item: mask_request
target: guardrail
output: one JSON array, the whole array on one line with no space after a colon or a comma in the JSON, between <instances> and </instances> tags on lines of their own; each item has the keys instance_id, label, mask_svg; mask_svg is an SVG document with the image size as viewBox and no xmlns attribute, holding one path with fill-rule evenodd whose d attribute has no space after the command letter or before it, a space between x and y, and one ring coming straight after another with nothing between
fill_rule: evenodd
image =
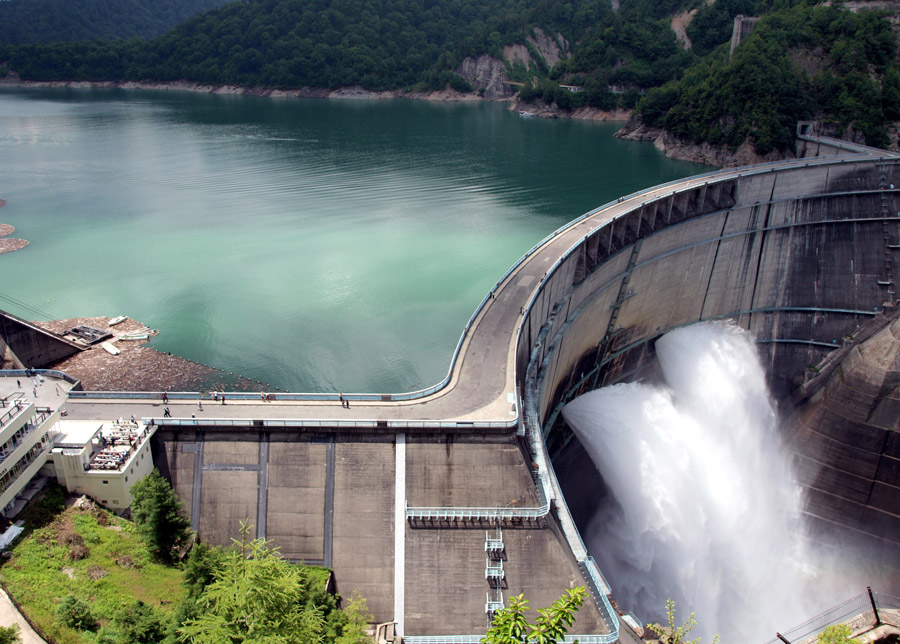
<instances>
[{"instance_id":1,"label":"guardrail","mask_svg":"<svg viewBox=\"0 0 900 644\"><path fill-rule=\"evenodd\" d=\"M49 369L11 369L7 370L0 370L0 376L5 377L33 377L37 375L62 379L74 385L80 384L79 380L62 371Z\"/></svg>"},{"instance_id":2,"label":"guardrail","mask_svg":"<svg viewBox=\"0 0 900 644\"><path fill-rule=\"evenodd\" d=\"M810 639L828 627L871 612L873 618L860 625L852 635L856 636L883 623L889 623L900 628L900 615L880 611L879 609L900 610L900 597L873 591L867 587L867 592L857 595L782 633L777 633L775 638L765 644L790 644Z\"/></svg>"},{"instance_id":3,"label":"guardrail","mask_svg":"<svg viewBox=\"0 0 900 644\"><path fill-rule=\"evenodd\" d=\"M258 429L262 427L285 428L301 428L318 429L326 427L330 429L338 428L355 429L449 429L472 430L497 429L508 430L516 426L516 421L450 421L408 420L389 419L385 420L371 419L279 419L227 418L183 418L143 417L143 422L158 426L206 426Z\"/></svg>"},{"instance_id":4,"label":"guardrail","mask_svg":"<svg viewBox=\"0 0 900 644\"><path fill-rule=\"evenodd\" d=\"M551 505L547 503L541 506L529 508L485 507L406 507L407 520L452 520L470 521L474 520L497 521L508 519L539 519L547 516Z\"/></svg>"},{"instance_id":5,"label":"guardrail","mask_svg":"<svg viewBox=\"0 0 900 644\"><path fill-rule=\"evenodd\" d=\"M404 636L403 641L409 644L479 644L484 636L474 634L472 635L419 636ZM605 635L586 635L570 634L559 640L559 644L611 644L616 641L617 637L612 639Z\"/></svg>"}]
</instances>

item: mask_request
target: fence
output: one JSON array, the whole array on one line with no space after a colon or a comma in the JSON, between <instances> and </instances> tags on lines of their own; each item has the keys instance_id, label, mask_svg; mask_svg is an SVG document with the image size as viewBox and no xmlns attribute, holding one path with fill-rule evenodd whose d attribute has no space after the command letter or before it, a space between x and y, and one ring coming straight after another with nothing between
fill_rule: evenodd
<instances>
[{"instance_id":1,"label":"fence","mask_svg":"<svg viewBox=\"0 0 900 644\"><path fill-rule=\"evenodd\" d=\"M831 625L845 622L855 617L863 617L862 621L852 625L853 634L857 635L885 623L900 627L900 614L893 611L900 611L900 597L871 591L868 587L867 592L857 595L782 633L777 633L775 638L765 644L792 644L810 639Z\"/></svg>"}]
</instances>

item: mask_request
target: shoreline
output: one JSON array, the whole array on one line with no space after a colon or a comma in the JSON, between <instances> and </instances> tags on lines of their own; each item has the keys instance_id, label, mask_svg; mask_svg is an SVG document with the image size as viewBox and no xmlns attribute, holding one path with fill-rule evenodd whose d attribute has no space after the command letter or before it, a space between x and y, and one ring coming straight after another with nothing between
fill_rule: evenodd
<instances>
[{"instance_id":1,"label":"shoreline","mask_svg":"<svg viewBox=\"0 0 900 644\"><path fill-rule=\"evenodd\" d=\"M284 90L260 87L246 87L231 85L204 84L185 80L161 82L117 81L39 81L21 80L12 72L0 79L0 87L98 89L109 89L179 91L218 95L254 96L268 98L316 98L354 100L385 100L394 99L423 100L437 102L492 102L509 103L509 111L528 110L543 118L568 118L606 122L627 122L632 113L619 109L607 111L589 107L579 108L571 112L565 112L555 107L539 106L519 102L515 94L499 98L484 98L475 92L464 93L451 89L438 90L429 92L415 92L403 90L368 91L359 86L351 86L335 89L313 89L307 88Z\"/></svg>"},{"instance_id":2,"label":"shoreline","mask_svg":"<svg viewBox=\"0 0 900 644\"><path fill-rule=\"evenodd\" d=\"M76 326L85 325L114 334L106 343L112 343L121 353L113 356L98 343L53 364L51 368L60 370L81 381L84 389L94 391L209 391L215 390L242 391L279 391L267 384L251 380L235 374L146 346L149 340L122 340L120 336L150 331L147 326L129 317L114 326L109 325L111 317L99 316L63 319L31 323L62 337L70 329ZM156 333L148 333L152 338Z\"/></svg>"},{"instance_id":3,"label":"shoreline","mask_svg":"<svg viewBox=\"0 0 900 644\"><path fill-rule=\"evenodd\" d=\"M349 100L387 100L391 99L422 100L438 102L475 102L479 101L508 103L508 111L528 111L540 118L564 118L602 122L622 123L622 127L614 136L631 140L650 141L668 158L698 162L722 168L744 165L757 156L748 143L743 151L737 154L727 148L672 141L671 136L660 131L648 132L644 126L628 129L633 121L633 112L621 109L606 111L584 106L568 113L554 106L519 102L516 94L495 98L486 98L476 93L463 93L450 89L428 92L413 92L405 90L368 91L359 86L352 86L335 89L314 89L306 88L287 90L229 85L204 84L185 80L162 82L124 81L33 81L20 79L15 72L10 72L0 79L0 87L96 89L179 91L217 95L254 96L268 98L315 98Z\"/></svg>"}]
</instances>

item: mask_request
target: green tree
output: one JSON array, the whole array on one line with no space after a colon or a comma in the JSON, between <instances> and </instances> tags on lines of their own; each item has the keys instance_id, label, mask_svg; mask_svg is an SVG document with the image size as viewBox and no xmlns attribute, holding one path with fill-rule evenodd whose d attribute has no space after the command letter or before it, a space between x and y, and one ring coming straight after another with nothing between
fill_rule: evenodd
<instances>
[{"instance_id":1,"label":"green tree","mask_svg":"<svg viewBox=\"0 0 900 644\"><path fill-rule=\"evenodd\" d=\"M134 484L131 489L132 499L131 510L138 532L152 553L164 562L171 562L175 553L189 538L190 520L182 513L182 505L168 481L162 477L158 470L154 469L148 476Z\"/></svg>"},{"instance_id":2,"label":"green tree","mask_svg":"<svg viewBox=\"0 0 900 644\"><path fill-rule=\"evenodd\" d=\"M8 627L0 627L0 644L18 644L21 642L19 625L14 624Z\"/></svg>"},{"instance_id":3,"label":"green tree","mask_svg":"<svg viewBox=\"0 0 900 644\"><path fill-rule=\"evenodd\" d=\"M482 644L554 644L564 638L568 628L574 623L576 611L583 604L586 593L585 587L578 587L568 590L547 609L538 609L538 616L533 624L528 623L524 614L529 608L527 599L521 594L510 598L510 605L497 612L489 629L481 640Z\"/></svg>"},{"instance_id":4,"label":"green tree","mask_svg":"<svg viewBox=\"0 0 900 644\"><path fill-rule=\"evenodd\" d=\"M89 605L83 601L72 595L67 595L60 602L57 608L56 615L58 621L65 626L79 630L94 630L99 625L96 619L92 614Z\"/></svg>"},{"instance_id":5,"label":"green tree","mask_svg":"<svg viewBox=\"0 0 900 644\"><path fill-rule=\"evenodd\" d=\"M366 632L369 625L375 619L368 611L366 599L360 595L359 591L354 591L346 607L339 611L333 611L328 620L328 633L325 641L332 641L336 644L368 644L373 640Z\"/></svg>"},{"instance_id":6,"label":"green tree","mask_svg":"<svg viewBox=\"0 0 900 644\"><path fill-rule=\"evenodd\" d=\"M215 575L215 580L204 589L199 600L201 613L198 617L188 620L179 630L182 641L194 644L321 644L325 627L322 608L309 600L308 577L305 567L290 564L264 539L247 540L251 527L242 523L240 540L234 540L234 547L227 551Z\"/></svg>"},{"instance_id":7,"label":"green tree","mask_svg":"<svg viewBox=\"0 0 900 644\"><path fill-rule=\"evenodd\" d=\"M165 626L159 616L154 609L138 599L122 609L115 619L115 625L119 635L118 644L156 644L162 641L166 634Z\"/></svg>"},{"instance_id":8,"label":"green tree","mask_svg":"<svg viewBox=\"0 0 900 644\"><path fill-rule=\"evenodd\" d=\"M851 628L847 624L841 623L826 627L818 636L818 644L852 644L854 641Z\"/></svg>"},{"instance_id":9,"label":"green tree","mask_svg":"<svg viewBox=\"0 0 900 644\"><path fill-rule=\"evenodd\" d=\"M662 644L698 644L701 639L699 637L692 640L687 639L688 634L696 625L695 613L692 612L689 617L682 626L676 626L675 617L675 604L673 600L669 599L666 603L666 610L668 622L668 627L664 627L658 624L648 624L647 626L659 639ZM719 635L714 635L713 644L718 644L719 640Z\"/></svg>"}]
</instances>

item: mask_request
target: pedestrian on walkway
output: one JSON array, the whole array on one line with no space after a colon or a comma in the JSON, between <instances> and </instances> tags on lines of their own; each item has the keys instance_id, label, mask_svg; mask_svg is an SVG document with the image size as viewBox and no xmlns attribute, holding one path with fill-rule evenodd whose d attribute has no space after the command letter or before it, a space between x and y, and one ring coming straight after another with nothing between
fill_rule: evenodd
<instances>
[{"instance_id":1,"label":"pedestrian on walkway","mask_svg":"<svg viewBox=\"0 0 900 644\"><path fill-rule=\"evenodd\" d=\"M203 410L202 404L202 400L198 399L198 410L202 412Z\"/></svg>"},{"instance_id":2,"label":"pedestrian on walkway","mask_svg":"<svg viewBox=\"0 0 900 644\"><path fill-rule=\"evenodd\" d=\"M171 417L171 415L170 411L168 407L165 407L164 410L164 417Z\"/></svg>"},{"instance_id":3,"label":"pedestrian on walkway","mask_svg":"<svg viewBox=\"0 0 900 644\"><path fill-rule=\"evenodd\" d=\"M225 394L226 393L222 392L221 397L221 404L223 405L227 404L225 402Z\"/></svg>"},{"instance_id":4,"label":"pedestrian on walkway","mask_svg":"<svg viewBox=\"0 0 900 644\"><path fill-rule=\"evenodd\" d=\"M17 388L20 389L21 389L21 383L19 379L17 379Z\"/></svg>"},{"instance_id":5,"label":"pedestrian on walkway","mask_svg":"<svg viewBox=\"0 0 900 644\"><path fill-rule=\"evenodd\" d=\"M345 400L342 393L339 393L339 398L342 408L345 406Z\"/></svg>"},{"instance_id":6,"label":"pedestrian on walkway","mask_svg":"<svg viewBox=\"0 0 900 644\"><path fill-rule=\"evenodd\" d=\"M167 404L168 400L167 392L163 392L162 395L162 400L164 404Z\"/></svg>"}]
</instances>

